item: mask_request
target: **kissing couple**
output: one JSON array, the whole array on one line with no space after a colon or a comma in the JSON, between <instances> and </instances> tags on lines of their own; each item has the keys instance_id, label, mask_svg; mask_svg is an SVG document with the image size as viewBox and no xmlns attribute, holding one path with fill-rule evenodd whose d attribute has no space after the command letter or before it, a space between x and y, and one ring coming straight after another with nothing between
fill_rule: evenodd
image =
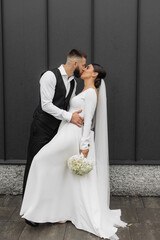
<instances>
[{"instance_id":1,"label":"kissing couple","mask_svg":"<svg viewBox=\"0 0 160 240\"><path fill-rule=\"evenodd\" d=\"M68 53L66 63L58 68L51 69L46 71L41 75L40 82L40 102L33 115L33 119L30 130L30 137L28 147L27 162L24 175L22 201L20 214L30 226L35 227L43 223L64 223L69 220L74 224L76 228L89 232L101 238L107 238L113 240L119 239L116 233L119 227L125 227L127 224L120 219L121 215L121 209L110 210L110 201L109 160L108 139L107 101L105 81L106 71L100 64L90 64L86 66L86 61L87 55L78 49L73 49ZM88 174L80 176L71 172L65 161L72 156L83 154L86 159L96 162L93 168ZM74 77L81 78L84 82L84 87L82 91L76 95L76 90L77 84Z\"/></svg>"}]
</instances>

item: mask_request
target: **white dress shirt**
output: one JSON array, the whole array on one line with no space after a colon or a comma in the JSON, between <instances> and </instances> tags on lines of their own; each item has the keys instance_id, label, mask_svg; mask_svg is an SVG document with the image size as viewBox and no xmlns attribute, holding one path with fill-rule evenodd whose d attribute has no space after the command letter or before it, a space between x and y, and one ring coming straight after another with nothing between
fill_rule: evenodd
<instances>
[{"instance_id":1,"label":"white dress shirt","mask_svg":"<svg viewBox=\"0 0 160 240\"><path fill-rule=\"evenodd\" d=\"M42 110L50 114L56 118L60 120L65 120L69 122L70 122L72 115L72 113L68 112L65 110L59 108L52 103L52 101L54 97L55 92L55 88L57 80L55 75L51 70L50 72L49 70L45 72L40 79L40 90L41 104ZM74 76L71 76L68 80L68 76L62 64L58 69L59 69L62 76L63 81L66 88L66 96L68 95L70 88L70 83L74 78ZM77 84L75 80L75 85L71 98L76 95L75 94Z\"/></svg>"}]
</instances>

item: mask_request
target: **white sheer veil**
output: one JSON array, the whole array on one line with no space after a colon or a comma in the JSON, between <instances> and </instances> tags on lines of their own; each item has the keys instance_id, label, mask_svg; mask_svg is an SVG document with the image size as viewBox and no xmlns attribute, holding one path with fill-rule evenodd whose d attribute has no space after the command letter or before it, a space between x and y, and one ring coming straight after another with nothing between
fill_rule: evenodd
<instances>
[{"instance_id":1,"label":"white sheer veil","mask_svg":"<svg viewBox=\"0 0 160 240\"><path fill-rule=\"evenodd\" d=\"M102 78L98 93L98 99L96 111L95 116L95 147L96 161L97 177L97 181L99 194L100 204L104 207L104 211L105 209L109 209L110 201L110 187L109 166L109 154L108 133L108 126L107 107L107 103L106 88L104 80Z\"/></svg>"}]
</instances>

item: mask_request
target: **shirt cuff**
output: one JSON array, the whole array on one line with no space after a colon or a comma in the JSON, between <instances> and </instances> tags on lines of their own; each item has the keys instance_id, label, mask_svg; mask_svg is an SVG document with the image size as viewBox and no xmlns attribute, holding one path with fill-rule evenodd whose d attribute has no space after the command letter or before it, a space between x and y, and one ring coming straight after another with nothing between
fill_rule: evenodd
<instances>
[{"instance_id":1,"label":"shirt cuff","mask_svg":"<svg viewBox=\"0 0 160 240\"><path fill-rule=\"evenodd\" d=\"M68 112L64 110L63 114L63 118L68 122L70 122L72 117L72 113Z\"/></svg>"}]
</instances>

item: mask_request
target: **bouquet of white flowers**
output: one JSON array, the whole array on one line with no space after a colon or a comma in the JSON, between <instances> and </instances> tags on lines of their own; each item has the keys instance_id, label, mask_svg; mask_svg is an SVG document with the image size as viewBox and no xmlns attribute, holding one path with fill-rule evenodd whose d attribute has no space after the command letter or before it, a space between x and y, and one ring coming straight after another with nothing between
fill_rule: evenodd
<instances>
[{"instance_id":1,"label":"bouquet of white flowers","mask_svg":"<svg viewBox=\"0 0 160 240\"><path fill-rule=\"evenodd\" d=\"M67 160L67 164L70 170L74 173L78 175L82 176L88 173L92 170L94 165L94 161L88 160L88 159L84 157L83 153L79 154L81 155L74 155L68 159Z\"/></svg>"}]
</instances>

